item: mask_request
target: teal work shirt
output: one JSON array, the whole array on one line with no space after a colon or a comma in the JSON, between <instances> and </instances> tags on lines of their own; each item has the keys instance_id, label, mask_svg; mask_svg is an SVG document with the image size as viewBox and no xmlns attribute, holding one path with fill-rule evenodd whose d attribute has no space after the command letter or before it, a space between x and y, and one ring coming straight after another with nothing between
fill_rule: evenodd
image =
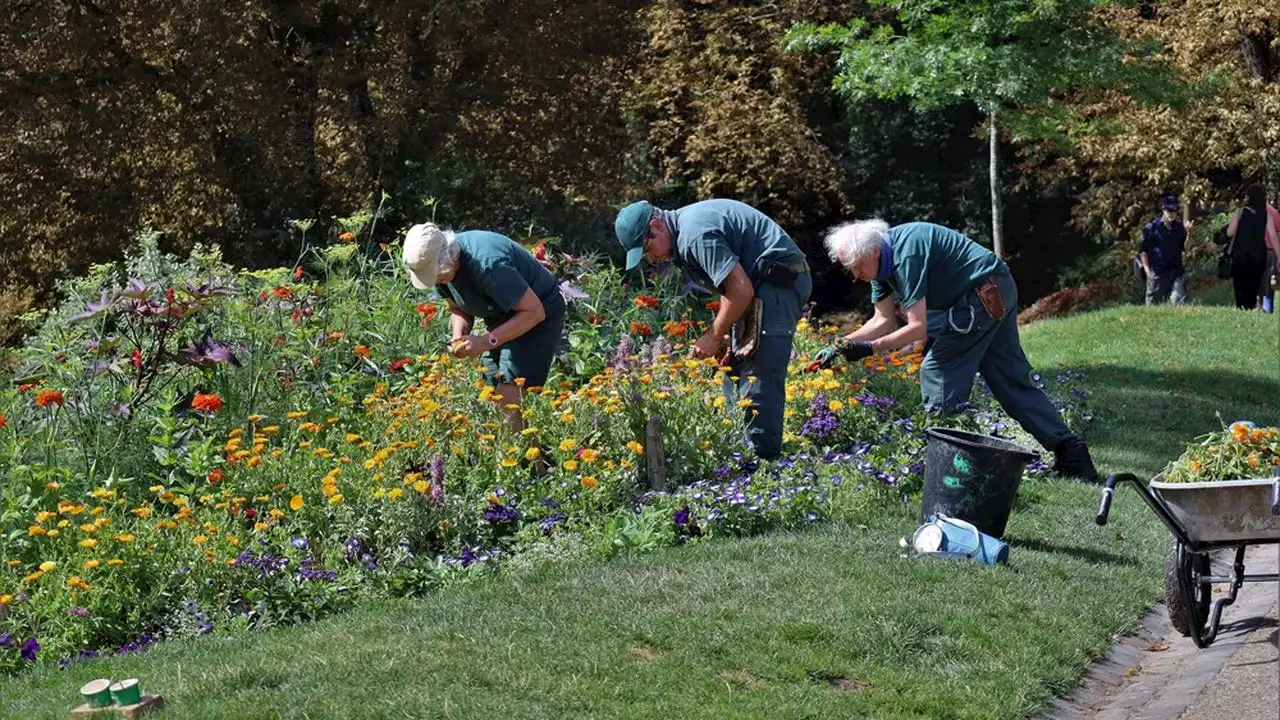
<instances>
[{"instance_id":1,"label":"teal work shirt","mask_svg":"<svg viewBox=\"0 0 1280 720\"><path fill-rule=\"evenodd\" d=\"M555 276L538 262L529 252L508 237L493 232L476 230L457 233L456 239L460 248L458 269L451 283L437 285L437 291L470 316L483 319L491 329L507 321L514 314L513 309L522 296L531 288L551 314L552 307L558 307L559 289Z\"/></svg>"},{"instance_id":2,"label":"teal work shirt","mask_svg":"<svg viewBox=\"0 0 1280 720\"><path fill-rule=\"evenodd\" d=\"M1008 266L991 251L956 231L932 223L912 222L890 228L886 237L893 251L893 275L886 281L872 280L871 287L873 304L890 295L905 309L924 299L928 308L941 309L953 306L980 280L991 273L1008 274Z\"/></svg>"},{"instance_id":3,"label":"teal work shirt","mask_svg":"<svg viewBox=\"0 0 1280 720\"><path fill-rule=\"evenodd\" d=\"M674 262L688 273L699 283L711 288L719 288L735 266L740 264L753 282L758 281L755 270L757 259L764 257L786 263L797 263L804 260L804 254L778 224L757 209L738 201L725 199L713 199L695 203L666 213L666 219L675 240L673 255Z\"/></svg>"}]
</instances>

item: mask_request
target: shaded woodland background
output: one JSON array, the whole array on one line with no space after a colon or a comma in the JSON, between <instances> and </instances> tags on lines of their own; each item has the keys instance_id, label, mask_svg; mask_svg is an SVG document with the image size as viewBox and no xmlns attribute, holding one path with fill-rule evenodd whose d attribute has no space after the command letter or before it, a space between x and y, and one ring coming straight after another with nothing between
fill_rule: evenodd
<instances>
[{"instance_id":1,"label":"shaded woodland background","mask_svg":"<svg viewBox=\"0 0 1280 720\"><path fill-rule=\"evenodd\" d=\"M787 52L781 39L793 23L891 19L885 8L861 2L637 0L455 0L5 0L0 12L0 283L0 335L14 337L17 315L50 300L56 278L121 255L139 231L157 229L171 248L216 242L233 262L252 266L293 262L301 243L290 219L318 218L309 239L327 243L338 233L330 219L384 208L378 227L387 239L430 213L423 199L438 199L437 219L455 226L559 237L567 249L613 252L611 220L615 208L642 195L668 207L711 196L739 198L773 215L815 258L823 229L848 216L877 214L892 222L925 219L950 225L981 241L990 231L986 146L976 107L920 114L892 101L846 104L831 89L833 57ZM1212 89L1184 107L1142 106L1121 95L1091 99L1079 109L1099 130L1066 146L1008 141L1003 146L1007 243L1026 301L1087 276L1124 272L1139 230L1161 193L1178 192L1200 209L1235 200L1246 183L1261 180L1280 192L1280 5L1243 0L1120 3L1106 11L1118 28L1160 41L1160 56L1190 81ZM820 259L820 311L854 302L859 296Z\"/></svg>"}]
</instances>

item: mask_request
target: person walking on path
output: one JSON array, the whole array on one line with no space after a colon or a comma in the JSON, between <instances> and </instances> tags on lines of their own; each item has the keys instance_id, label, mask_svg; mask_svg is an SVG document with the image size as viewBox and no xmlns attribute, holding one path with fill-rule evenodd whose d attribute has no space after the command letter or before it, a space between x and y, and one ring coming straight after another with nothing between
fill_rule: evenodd
<instances>
[{"instance_id":1,"label":"person walking on path","mask_svg":"<svg viewBox=\"0 0 1280 720\"><path fill-rule=\"evenodd\" d=\"M477 230L455 233L427 223L414 226L406 235L402 259L414 288L422 290L434 288L448 303L451 313L451 354L459 358L482 358L488 380L495 386L494 400L504 412L508 425L517 430L523 429L523 420L518 408L525 389L545 385L563 326L566 308L556 277L515 241L499 233ZM483 318L487 331L484 335L471 334L475 318Z\"/></svg>"},{"instance_id":2,"label":"person walking on path","mask_svg":"<svg viewBox=\"0 0 1280 720\"><path fill-rule=\"evenodd\" d=\"M1231 262L1231 272L1237 309L1254 309L1257 305L1264 278L1269 277L1268 258L1268 248L1277 248L1277 229L1268 214L1266 194L1263 186L1255 184L1246 188L1246 203L1231 216L1227 229Z\"/></svg>"},{"instance_id":3,"label":"person walking on path","mask_svg":"<svg viewBox=\"0 0 1280 720\"><path fill-rule=\"evenodd\" d=\"M1161 216L1148 222L1143 228L1140 250L1138 257L1146 276L1146 304L1151 305L1170 301L1176 305L1185 304L1187 300L1183 255L1187 241L1187 228L1178 217L1179 203L1177 196L1167 195L1161 199Z\"/></svg>"},{"instance_id":4,"label":"person walking on path","mask_svg":"<svg viewBox=\"0 0 1280 720\"><path fill-rule=\"evenodd\" d=\"M626 270L634 269L643 259L651 263L670 260L698 284L721 292L720 308L709 329L693 344L693 356L703 358L721 357L725 337L734 332L730 341L732 374L738 378L737 393L751 401L747 409L747 440L761 459L774 459L781 454L787 376L796 327L813 286L805 255L779 225L759 210L735 200L711 199L668 211L641 200L624 207L615 218L615 235L626 253ZM755 313L758 301L759 319L747 315L745 325L753 337L739 337L734 325L748 313Z\"/></svg>"},{"instance_id":5,"label":"person walking on path","mask_svg":"<svg viewBox=\"0 0 1280 720\"><path fill-rule=\"evenodd\" d=\"M958 232L936 224L916 222L890 227L879 219L843 223L830 231L824 240L833 261L847 270L857 281L870 281L874 315L866 324L817 354L814 365L829 368L840 355L851 361L892 351L922 340L927 342L919 373L925 408L938 414L950 414L969 399L975 375L981 373L1001 407L1056 457L1055 472L1096 482L1098 474L1085 443L1069 430L1056 407L1031 380L1031 367L1021 347L1017 325L1018 289L1007 265L992 252ZM899 328L895 315L895 302L905 311L906 324Z\"/></svg>"}]
</instances>

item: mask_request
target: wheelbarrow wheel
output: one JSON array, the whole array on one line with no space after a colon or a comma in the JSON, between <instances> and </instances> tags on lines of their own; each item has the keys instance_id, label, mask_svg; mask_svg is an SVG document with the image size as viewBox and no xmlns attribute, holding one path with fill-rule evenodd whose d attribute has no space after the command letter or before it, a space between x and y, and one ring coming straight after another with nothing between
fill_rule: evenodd
<instances>
[{"instance_id":1,"label":"wheelbarrow wheel","mask_svg":"<svg viewBox=\"0 0 1280 720\"><path fill-rule=\"evenodd\" d=\"M1174 537L1166 559L1165 586L1165 600L1171 625L1183 636L1201 633L1207 623L1211 605L1211 584L1196 581L1197 576L1202 577L1210 574L1210 558L1208 554L1191 552Z\"/></svg>"}]
</instances>

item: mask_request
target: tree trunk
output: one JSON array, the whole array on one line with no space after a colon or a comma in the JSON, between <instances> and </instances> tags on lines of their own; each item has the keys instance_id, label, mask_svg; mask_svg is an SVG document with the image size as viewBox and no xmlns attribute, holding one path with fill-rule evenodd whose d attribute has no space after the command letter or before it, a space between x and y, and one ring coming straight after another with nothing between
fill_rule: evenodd
<instances>
[{"instance_id":1,"label":"tree trunk","mask_svg":"<svg viewBox=\"0 0 1280 720\"><path fill-rule=\"evenodd\" d=\"M996 120L996 115L993 110L989 116L990 171L989 178L991 196L993 249L996 255L1001 258L1005 258L1002 218L1002 200L1000 188L999 155L999 135Z\"/></svg>"}]
</instances>

